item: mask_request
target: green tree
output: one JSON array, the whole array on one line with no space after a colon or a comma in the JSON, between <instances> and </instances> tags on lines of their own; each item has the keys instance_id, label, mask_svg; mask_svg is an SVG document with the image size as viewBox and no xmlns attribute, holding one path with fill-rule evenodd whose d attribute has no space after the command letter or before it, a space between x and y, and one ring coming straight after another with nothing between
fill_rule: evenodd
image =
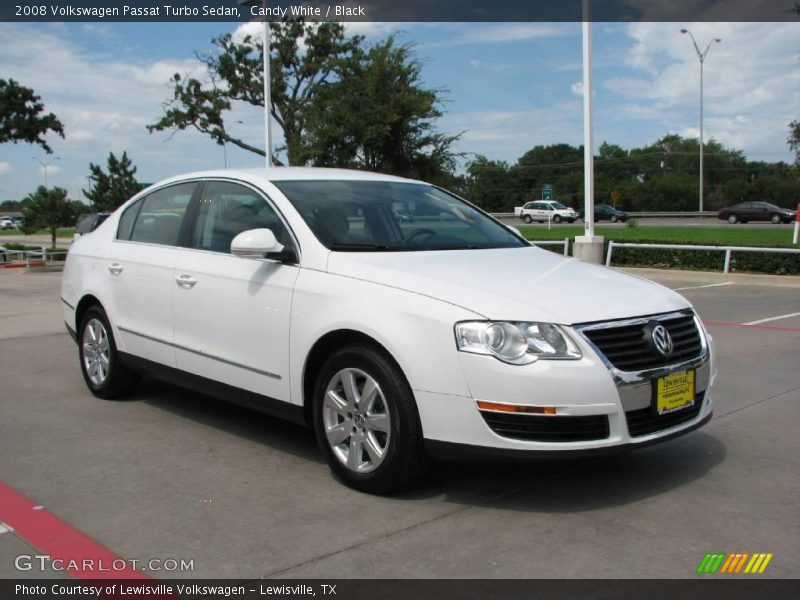
<instances>
[{"instance_id":1,"label":"green tree","mask_svg":"<svg viewBox=\"0 0 800 600\"><path fill-rule=\"evenodd\" d=\"M479 154L475 159L468 163L466 169L466 182L465 197L488 212L510 212L516 204L519 196L518 191L514 188L515 180L507 162L491 160Z\"/></svg>"},{"instance_id":2,"label":"green tree","mask_svg":"<svg viewBox=\"0 0 800 600\"><path fill-rule=\"evenodd\" d=\"M448 174L454 172L457 155L452 148L460 135L447 135L435 130L435 122L441 115L441 90L425 88L421 79L422 64L414 55L412 45L399 45L390 37L363 52L359 51L341 62L338 80L323 86L312 100L307 127L310 160L314 165L356 168L424 179L436 183L443 183Z\"/></svg>"},{"instance_id":3,"label":"green tree","mask_svg":"<svg viewBox=\"0 0 800 600\"><path fill-rule=\"evenodd\" d=\"M358 49L363 38L359 36L347 37L341 23L306 24L302 19L271 23L270 63L271 67L271 114L283 130L287 160L290 165L301 165L307 162L304 134L313 98L322 86L334 77L342 61ZM217 51L197 57L206 65L208 83L176 73L172 77L173 97L166 105L164 115L147 129L151 131L195 129L209 136L220 145L228 143L264 156L264 150L246 142L242 137L234 135L226 124L226 118L234 106L243 104L264 107L263 80L263 48L261 42L248 36L239 41L227 34L212 40Z\"/></svg>"},{"instance_id":4,"label":"green tree","mask_svg":"<svg viewBox=\"0 0 800 600\"><path fill-rule=\"evenodd\" d=\"M0 144L9 142L16 143L20 141L40 145L48 154L53 151L43 137L49 130L64 138L64 131L62 123L53 113L44 114L44 105L32 89L22 86L12 79L6 80L0 79Z\"/></svg>"},{"instance_id":5,"label":"green tree","mask_svg":"<svg viewBox=\"0 0 800 600\"><path fill-rule=\"evenodd\" d=\"M32 233L41 229L46 229L50 231L52 247L56 248L56 234L59 227L73 226L81 212L85 207L82 203L69 200L65 189L59 187L47 188L39 186L35 192L29 195L23 200L24 206L23 210L24 228L25 233Z\"/></svg>"},{"instance_id":6,"label":"green tree","mask_svg":"<svg viewBox=\"0 0 800 600\"><path fill-rule=\"evenodd\" d=\"M795 120L789 124L790 134L787 140L787 142L790 148L795 154L795 164L800 166L800 120Z\"/></svg>"},{"instance_id":7,"label":"green tree","mask_svg":"<svg viewBox=\"0 0 800 600\"><path fill-rule=\"evenodd\" d=\"M134 195L144 188L135 177L137 169L124 151L120 159L110 152L107 161L107 172L104 172L100 165L90 164L92 187L88 190L82 190L84 195L91 203L93 210L100 212L113 211Z\"/></svg>"}]
</instances>

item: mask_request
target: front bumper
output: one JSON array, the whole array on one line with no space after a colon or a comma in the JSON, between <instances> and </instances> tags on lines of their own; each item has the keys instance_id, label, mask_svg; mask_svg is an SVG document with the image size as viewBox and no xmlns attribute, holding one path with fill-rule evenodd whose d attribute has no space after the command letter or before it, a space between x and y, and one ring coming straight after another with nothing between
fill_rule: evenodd
<instances>
[{"instance_id":1,"label":"front bumper","mask_svg":"<svg viewBox=\"0 0 800 600\"><path fill-rule=\"evenodd\" d=\"M506 456L577 455L619 451L663 441L696 429L709 421L714 407L710 391L715 374L712 348L709 337L698 320L697 325L703 340L702 352L695 358L664 367L634 373L618 371L581 335L572 336L583 352L583 358L576 361L555 361L541 360L525 366L508 365L488 356L458 353L471 396L465 397L415 390L426 443L433 456L502 457ZM657 416L651 408L654 380L664 375L691 369L695 371L695 405L667 416ZM556 416L521 416L507 419L510 424L506 429L489 422L477 408L477 401L527 406L555 406ZM539 435L537 439L521 439L529 435L518 427L523 422L565 419L569 417L576 427L568 436Z\"/></svg>"}]
</instances>

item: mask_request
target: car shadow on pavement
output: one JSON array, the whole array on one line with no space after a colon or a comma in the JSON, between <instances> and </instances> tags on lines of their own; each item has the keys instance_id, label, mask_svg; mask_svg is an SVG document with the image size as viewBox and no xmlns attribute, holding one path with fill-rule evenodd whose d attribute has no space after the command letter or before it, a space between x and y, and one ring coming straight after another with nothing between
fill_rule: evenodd
<instances>
[{"instance_id":1,"label":"car shadow on pavement","mask_svg":"<svg viewBox=\"0 0 800 600\"><path fill-rule=\"evenodd\" d=\"M311 429L288 421L229 403L222 400L201 394L158 380L144 376L132 400L143 400L150 405L213 428L219 429L239 437L263 444L283 453L289 454L317 463L324 462Z\"/></svg>"},{"instance_id":2,"label":"car shadow on pavement","mask_svg":"<svg viewBox=\"0 0 800 600\"><path fill-rule=\"evenodd\" d=\"M696 432L673 440L620 454L595 458L543 460L524 463L498 464L438 463L434 472L425 482L402 495L411 498L442 495L449 502L504 510L565 513L589 511L634 503L672 491L700 479L725 460L726 448L721 440L705 432Z\"/></svg>"},{"instance_id":3,"label":"car shadow on pavement","mask_svg":"<svg viewBox=\"0 0 800 600\"><path fill-rule=\"evenodd\" d=\"M574 513L630 504L669 492L702 478L725 459L726 449L722 441L710 434L700 431L659 444L615 455L592 458L564 458L505 463L479 462L435 462L427 476L411 489L390 495L396 501L441 501L462 505L516 511ZM323 464L324 460L311 429L160 381L145 377L133 399L191 420L316 464ZM333 477L325 470L325 477Z\"/></svg>"}]
</instances>

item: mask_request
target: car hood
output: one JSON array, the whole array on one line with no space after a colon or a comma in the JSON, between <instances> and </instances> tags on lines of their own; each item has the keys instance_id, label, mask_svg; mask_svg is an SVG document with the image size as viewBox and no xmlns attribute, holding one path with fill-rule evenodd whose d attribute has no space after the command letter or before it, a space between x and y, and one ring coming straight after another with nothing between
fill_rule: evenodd
<instances>
[{"instance_id":1,"label":"car hood","mask_svg":"<svg viewBox=\"0 0 800 600\"><path fill-rule=\"evenodd\" d=\"M489 319L541 321L570 324L638 316L684 309L691 306L681 295L653 282L607 268L560 256L552 252L534 247L504 249L401 252L331 252L327 267L330 273L372 282L432 297L467 309Z\"/></svg>"}]
</instances>

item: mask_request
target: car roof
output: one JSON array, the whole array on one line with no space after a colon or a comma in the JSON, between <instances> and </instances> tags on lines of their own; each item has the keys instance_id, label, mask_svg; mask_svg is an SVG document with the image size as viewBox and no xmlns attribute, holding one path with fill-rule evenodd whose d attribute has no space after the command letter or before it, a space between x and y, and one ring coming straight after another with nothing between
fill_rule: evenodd
<instances>
[{"instance_id":1,"label":"car roof","mask_svg":"<svg viewBox=\"0 0 800 600\"><path fill-rule=\"evenodd\" d=\"M158 186L187 179L225 177L240 179L253 182L260 181L274 182L300 180L312 181L317 180L343 180L402 182L419 184L423 182L405 178L360 170L313 167L295 167L273 166L274 167L244 168L234 168L200 171L179 175L157 183Z\"/></svg>"}]
</instances>

